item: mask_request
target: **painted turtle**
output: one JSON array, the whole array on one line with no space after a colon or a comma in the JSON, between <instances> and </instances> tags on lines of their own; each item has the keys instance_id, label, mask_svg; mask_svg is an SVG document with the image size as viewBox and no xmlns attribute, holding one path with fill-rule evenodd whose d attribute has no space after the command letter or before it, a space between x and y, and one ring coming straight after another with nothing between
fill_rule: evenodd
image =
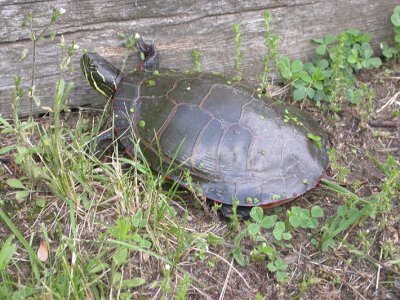
<instances>
[{"instance_id":1,"label":"painted turtle","mask_svg":"<svg viewBox=\"0 0 400 300\"><path fill-rule=\"evenodd\" d=\"M236 198L239 202L239 208L243 207L247 212L251 206L269 207L282 204L296 198L317 185L328 164L327 149L329 143L324 132L310 116L297 108L266 97L259 99L254 88L241 82L230 81L224 76L205 73L190 73L167 69L160 69L150 72L158 67L159 57L158 52L154 45L146 43L140 38L137 46L145 55L145 59L140 70L125 75L96 53L85 53L81 59L81 66L85 76L94 89L108 97L112 97L112 109L114 117L115 134L129 156L135 157L135 149L133 139L139 140L142 152L152 169L158 172L164 172L172 161L179 167L179 171L168 175L173 180L180 180L182 170L189 169L193 182L207 198L224 204L227 210ZM102 135L99 139L110 139L109 133ZM185 181L181 180L181 184L185 187Z\"/></svg>"}]
</instances>

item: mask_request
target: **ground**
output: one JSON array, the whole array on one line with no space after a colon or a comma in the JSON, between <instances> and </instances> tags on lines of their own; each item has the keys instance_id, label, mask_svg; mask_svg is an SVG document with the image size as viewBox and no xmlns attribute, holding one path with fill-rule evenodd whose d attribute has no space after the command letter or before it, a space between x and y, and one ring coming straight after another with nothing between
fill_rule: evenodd
<instances>
[{"instance_id":1,"label":"ground","mask_svg":"<svg viewBox=\"0 0 400 300\"><path fill-rule=\"evenodd\" d=\"M98 298L94 290L105 298L111 292L115 297L131 295L133 299L162 298L179 298L179 293L188 299L256 299L298 299L400 299L400 247L399 196L395 194L390 200L390 210L380 212L373 218L369 215L354 223L336 237L334 248L324 251L311 241L321 239L324 226L328 226L327 219L335 216L337 207L346 201L344 197L321 186L277 210L268 210L266 214L277 213L281 220L286 220L287 211L296 206L307 208L317 205L324 209L325 215L317 229L309 230L292 228L290 241L276 245L279 255L288 265L286 282L279 282L274 274L268 270L266 260L250 260L249 255L257 243L246 236L239 245L248 262L246 266L239 266L230 253L235 250L235 237L247 228L246 221L233 225L210 211L185 191L179 189L171 204L177 213L176 219L157 219L151 215L135 240L142 250L130 248L128 258L118 265L116 253L124 248L118 244L106 244L105 237L124 240L109 232L118 217L133 217L139 208L120 200L126 197L119 192L116 184L115 193L103 198L102 193L106 193L107 180L92 181L89 187L82 183L72 185L71 197L80 200L74 202L74 222L70 218L71 207L55 192L56 188L36 182L30 182L30 196L16 200L15 191L5 183L12 177L26 181L24 168L15 161L14 152L0 154L0 191L1 207L8 215L15 226L36 251L47 233L50 242L49 252L52 260L44 262L47 268L60 273L62 269L73 270L77 258L82 264L82 269L97 257L111 266L94 272L98 281L83 286L85 298ZM366 152L372 153L380 162L385 162L389 155L400 159L400 119L399 115L400 65L390 64L373 71L364 71L359 76L359 81L373 86L375 93L371 101L354 106L344 103L339 114L323 113L314 106L306 104L303 108L314 116L328 133L331 146L336 149L326 176L335 180L366 199L382 190L385 176ZM18 241L12 264L7 267L8 280L15 282L15 290L29 286L35 280L26 249ZM100 113L89 109L61 114L63 126L74 128L82 115L87 124L97 123ZM116 288L112 283L118 275L125 279L140 277L146 281L139 287ZM202 234L207 236L211 233L224 238L223 243L194 243L184 235ZM50 291L44 282L58 288L58 295L63 295L62 289L40 271L44 279L35 281L43 296ZM0 134L0 148L16 143L14 133ZM152 208L152 200L163 199L165 194L157 192L140 207L143 211ZM0 237L4 242L11 233L10 227L3 221L0 225ZM45 116L35 119L44 128L49 128L53 121L51 117ZM391 120L391 127L375 127L370 120ZM141 242L147 235L153 246L148 250ZM174 258L174 252L178 258L172 267L159 255L169 259ZM168 182L162 187L166 192L174 189ZM74 136L63 136L72 147ZM111 160L112 168L120 168L118 162ZM106 177L110 174L99 172L99 176ZM139 184L140 189L153 190ZM185 285L186 274L191 282ZM87 198L75 198L85 193ZM136 197L136 191L129 195ZM271 235L265 234L271 242ZM77 293L78 287L71 290Z\"/></svg>"}]
</instances>

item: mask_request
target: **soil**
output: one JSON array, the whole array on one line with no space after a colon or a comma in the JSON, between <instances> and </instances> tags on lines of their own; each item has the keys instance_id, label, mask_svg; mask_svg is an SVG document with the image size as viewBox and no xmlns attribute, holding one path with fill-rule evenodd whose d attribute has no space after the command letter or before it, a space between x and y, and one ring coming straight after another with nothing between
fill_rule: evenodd
<instances>
[{"instance_id":1,"label":"soil","mask_svg":"<svg viewBox=\"0 0 400 300\"><path fill-rule=\"evenodd\" d=\"M257 293L268 299L400 299L400 276L391 270L400 271L398 265L382 264L380 268L373 262L386 261L381 252L381 245L392 243L391 260L400 259L400 239L399 198L395 196L393 209L393 213L384 225L367 218L361 226L353 226L342 235L343 239L360 250L367 248L368 258L358 256L338 241L333 251L323 252L313 246L306 230L294 230L290 248L282 250L280 254L289 265L289 280L287 284L279 284L273 274L267 270L265 261L251 262L245 267L241 267L234 263L230 254L232 248L234 235L229 235L229 222L218 217L200 207L193 201L188 200L189 220L188 229L200 232L210 232L227 237L225 245L209 246L204 261L194 255L194 251L188 251L186 261L182 260L180 267L187 271L196 281L188 291L187 297L191 299L221 299L221 292L225 299L254 299ZM326 175L349 187L359 187L355 191L358 195L367 196L380 190L383 174L368 156L367 152L373 154L380 162L384 162L390 155L400 160L400 117L392 114L400 109L400 65L389 65L373 71L364 71L359 76L360 81L373 87L375 93L370 113L366 102L357 106L343 105L343 109L334 118L332 114L322 114L317 108L310 106L304 108L317 119L329 135L331 146L336 148L337 164L344 166L350 171L346 178L341 178L340 170L331 165ZM49 222L48 217L58 210L57 215L61 216L68 211L64 206L52 205L47 209L40 211L33 205L35 198L16 205L12 192L6 188L5 179L12 177L17 178L24 175L11 154L0 155L0 197L3 201L3 206L13 211L13 222L27 238L34 232L41 232L40 226L42 222ZM324 209L326 217L334 215L337 207L344 199L340 196L321 187L309 192L292 202L284 205L279 213L282 218L293 205L307 208L317 204ZM138 254L131 265L125 271L130 274L144 276L148 282L161 281L163 277L160 264L156 259ZM132 292L135 299L160 298L159 289L146 285ZM65 124L73 127L76 123L78 112L63 114ZM0 137L0 148L13 143L15 136L3 134ZM104 228L93 228L85 232L85 239L95 239ZM113 215L107 210L99 212L98 218L103 218L105 223L113 224ZM376 127L369 124L371 120L385 121L390 120L391 127ZM3 240L11 233L6 224L0 223L0 236ZM252 250L250 241L244 240L242 247L248 252ZM97 112L85 112L90 124L92 118L96 118ZM366 234L371 243L365 245L360 238L360 234ZM47 194L47 201L59 201L55 195ZM41 123L46 124L49 118L43 117L36 120ZM67 233L69 224L59 224ZM53 222L48 228L50 233L55 231ZM177 282L183 276L176 274L173 282ZM40 241L33 240L37 246ZM238 225L245 228L245 223Z\"/></svg>"}]
</instances>

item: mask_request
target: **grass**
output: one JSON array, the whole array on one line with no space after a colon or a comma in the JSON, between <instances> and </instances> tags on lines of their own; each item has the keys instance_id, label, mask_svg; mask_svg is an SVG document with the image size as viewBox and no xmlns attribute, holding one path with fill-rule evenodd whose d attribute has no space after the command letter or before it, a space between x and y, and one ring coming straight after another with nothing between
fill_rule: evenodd
<instances>
[{"instance_id":1,"label":"grass","mask_svg":"<svg viewBox=\"0 0 400 300\"><path fill-rule=\"evenodd\" d=\"M15 161L26 175L18 178L9 178L6 182L10 190L14 191L17 200L43 199L41 207L33 207L33 215L39 216L45 211L53 211L53 215L48 222L44 221L41 230L25 237L13 222L15 215L8 217L6 212L0 209L0 216L26 252L28 264L23 267L31 269L31 274L24 274L22 270L16 272L24 284L13 283L5 268L12 263L9 250L17 247L10 237L2 247L3 266L1 275L7 284L0 286L1 298L11 294L15 298L19 293L25 297L40 297L48 294L55 298L64 299L101 298L116 291L118 298L128 298L127 290L149 283L139 275L127 280L123 273L125 266L139 254L155 260L160 269L177 274L181 273L184 280L182 285L187 286L189 278L178 265L179 259L191 247L191 235L186 232L187 213L178 217L177 209L183 209L180 205L173 205L177 189L175 184L166 190L163 186L166 178L153 174L145 161L122 159L114 155L111 163L103 163L89 151L90 143L99 132L95 127L90 131L86 120L79 115L75 128L65 128L61 122L61 110L72 86L60 78L56 90L55 102L51 116L52 123L49 129L31 120L21 122L16 114L13 124L1 118L2 134L12 134L17 137L16 143L2 149L2 155L16 149ZM167 275L163 283L157 283L166 298L178 292L182 299L185 291L178 282L176 289L171 286ZM39 259L39 253L32 249L35 235L44 236L48 260ZM16 102L21 100L24 94L17 79L16 90ZM96 227L104 228L97 238L90 237L89 231ZM74 51L69 51L63 61L62 70L67 64ZM44 32L56 21L53 17L38 36L43 36ZM32 78L34 78L35 55L32 66ZM36 46L36 37L32 34L34 50ZM67 232L62 231L63 224L67 224ZM29 91L34 89L33 80ZM30 102L34 97L29 92ZM24 263L16 265L18 270ZM103 215L104 221L97 218ZM113 144L115 154L117 146ZM49 227L52 233L49 239ZM22 261L26 260L23 252Z\"/></svg>"},{"instance_id":2,"label":"grass","mask_svg":"<svg viewBox=\"0 0 400 300\"><path fill-rule=\"evenodd\" d=\"M30 184L31 188L26 200L40 196L46 200L46 205L39 211L38 216L45 211L60 208L62 216L53 219L43 227L43 231L35 233L42 236L49 226L57 228L53 234L52 239L58 241L56 247L49 243L50 261L45 264L40 261L32 247L32 241L26 241L19 229L13 223L4 211L0 210L0 215L26 251L31 265L33 278L22 280L42 286L42 290L34 293L37 297L50 290L55 298L84 298L89 290L92 295L104 296L102 285L122 291L147 282L138 275L134 281L125 279L121 272L126 264L139 253L157 261L160 267L168 265L171 269L185 277L178 264L180 258L191 246L192 235L186 231L187 212L178 217L177 209L184 209L171 201L176 195L176 186L172 185L168 190L164 188L165 179L152 173L149 167L143 161L125 159L121 162L117 156L113 156L111 164L100 162L96 157L83 151L96 132L80 132L85 121L78 118L78 126L71 131L59 126L57 113L54 113L53 131L48 135L44 129L37 125L36 130L40 135L40 145L35 152L22 156L21 165L29 166L33 178L31 180L17 179L7 181L10 189L19 190ZM105 229L96 239L90 238L89 230L98 227ZM40 273L44 269L54 277L45 279ZM70 224L67 232L61 232L62 223ZM56 195L56 201L49 201L53 197L46 197L46 190L50 190L50 195ZM172 289L164 293L173 295L176 291ZM79 250L87 247L95 252ZM97 274L104 271L110 275ZM106 217L103 222L99 216ZM33 235L27 239L34 239Z\"/></svg>"},{"instance_id":3,"label":"grass","mask_svg":"<svg viewBox=\"0 0 400 300\"><path fill-rule=\"evenodd\" d=\"M115 141L109 148L104 159L100 160L92 153L91 142L98 136L105 112L100 116L82 112L67 115L63 113L64 104L73 86L61 78L55 89L55 101L45 122L33 119L23 120L18 117L18 106L30 94L21 88L20 79L16 79L14 120L6 120L0 117L0 133L7 138L7 145L0 149L0 158L11 158L14 164L12 169L0 169L0 217L4 223L0 228L2 236L0 243L0 298L93 299L115 298L120 299L158 298L173 299L231 297L240 293L241 298L260 299L281 293L295 299L315 295L315 287L341 290L343 285L356 296L371 295L368 289L356 292L350 283L353 277L370 280L369 274L376 274L374 286L389 289L400 277L400 267L398 242L388 234L398 221L398 204L400 168L399 160L390 155L384 163L371 154L366 154L384 177L375 192L362 196L353 191L348 177L351 171L347 165L343 166L337 150L331 152L332 172L336 179L349 184L346 188L336 182L324 181L326 189L315 194L312 204L302 201L284 209L280 207L264 211L258 207L252 210L248 221L239 221L235 210L231 221L225 222L208 210L201 196L189 196L174 183L168 182L164 176L152 172L146 160L140 159L140 146L136 142L137 158L124 158ZM70 69L69 63L77 47L72 43L61 59L61 74ZM240 35L238 25L235 30L235 69L240 77ZM193 52L194 67L200 68L199 53ZM346 266L340 274L336 263ZM190 183L190 175L186 174L185 180Z\"/></svg>"}]
</instances>

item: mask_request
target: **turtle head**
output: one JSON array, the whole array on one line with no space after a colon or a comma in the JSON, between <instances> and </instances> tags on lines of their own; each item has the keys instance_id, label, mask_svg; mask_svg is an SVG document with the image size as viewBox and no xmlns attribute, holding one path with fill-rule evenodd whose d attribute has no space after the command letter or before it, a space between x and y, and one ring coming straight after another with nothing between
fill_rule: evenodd
<instances>
[{"instance_id":1,"label":"turtle head","mask_svg":"<svg viewBox=\"0 0 400 300\"><path fill-rule=\"evenodd\" d=\"M96 53L92 52L88 52L83 54L81 58L81 67L84 74L91 86L104 96L108 97L112 97L115 93L120 82L122 78L122 73L115 67L112 64Z\"/></svg>"}]
</instances>

